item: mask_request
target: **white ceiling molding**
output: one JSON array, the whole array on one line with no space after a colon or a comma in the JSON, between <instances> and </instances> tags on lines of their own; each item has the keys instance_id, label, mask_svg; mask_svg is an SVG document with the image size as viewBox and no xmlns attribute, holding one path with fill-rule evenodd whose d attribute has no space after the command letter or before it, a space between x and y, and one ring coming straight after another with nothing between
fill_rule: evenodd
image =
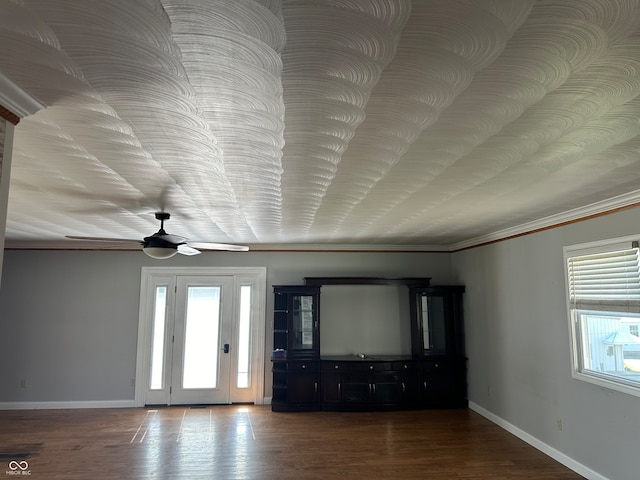
<instances>
[{"instance_id":1,"label":"white ceiling molding","mask_svg":"<svg viewBox=\"0 0 640 480\"><path fill-rule=\"evenodd\" d=\"M21 119L34 114L46 106L30 95L5 76L0 73L0 104L16 115Z\"/></svg>"},{"instance_id":2,"label":"white ceiling molding","mask_svg":"<svg viewBox=\"0 0 640 480\"><path fill-rule=\"evenodd\" d=\"M466 249L515 237L530 234L542 230L555 227L569 223L588 219L592 217L609 213L613 213L620 209L640 204L640 189L632 192L586 206L581 207L558 214L549 216L541 219L514 227L502 230L454 244L449 246L449 251L456 251Z\"/></svg>"},{"instance_id":3,"label":"white ceiling molding","mask_svg":"<svg viewBox=\"0 0 640 480\"><path fill-rule=\"evenodd\" d=\"M261 251L320 252L411 252L415 253L424 252L449 252L449 247L440 245L367 245L361 244L357 245L347 244L259 244L250 246L250 251L257 252Z\"/></svg>"}]
</instances>

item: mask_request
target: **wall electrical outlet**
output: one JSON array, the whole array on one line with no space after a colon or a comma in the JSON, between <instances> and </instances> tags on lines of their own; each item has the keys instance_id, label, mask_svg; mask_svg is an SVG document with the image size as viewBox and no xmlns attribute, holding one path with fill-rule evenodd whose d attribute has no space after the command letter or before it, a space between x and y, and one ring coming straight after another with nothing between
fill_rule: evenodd
<instances>
[{"instance_id":1,"label":"wall electrical outlet","mask_svg":"<svg viewBox=\"0 0 640 480\"><path fill-rule=\"evenodd\" d=\"M136 382L135 378L133 379L131 379L130 384L130 386L135 387L135 382Z\"/></svg>"},{"instance_id":2,"label":"wall electrical outlet","mask_svg":"<svg viewBox=\"0 0 640 480\"><path fill-rule=\"evenodd\" d=\"M25 379L21 379L20 384L20 388L27 388L27 380Z\"/></svg>"},{"instance_id":3,"label":"wall electrical outlet","mask_svg":"<svg viewBox=\"0 0 640 480\"><path fill-rule=\"evenodd\" d=\"M562 421L561 419L557 419L557 428L560 432L561 431L563 430Z\"/></svg>"}]
</instances>

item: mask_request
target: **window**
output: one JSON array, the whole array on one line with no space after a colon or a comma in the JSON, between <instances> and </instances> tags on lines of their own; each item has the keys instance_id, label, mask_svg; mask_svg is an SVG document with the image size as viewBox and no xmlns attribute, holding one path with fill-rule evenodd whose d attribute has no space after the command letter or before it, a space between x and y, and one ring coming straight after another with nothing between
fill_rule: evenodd
<instances>
[{"instance_id":1,"label":"window","mask_svg":"<svg viewBox=\"0 0 640 480\"><path fill-rule=\"evenodd\" d=\"M572 343L573 377L634 395L640 396L640 338L637 334L640 323L640 255L637 241L627 238L613 241L567 247L564 253L566 265L569 314Z\"/></svg>"}]
</instances>

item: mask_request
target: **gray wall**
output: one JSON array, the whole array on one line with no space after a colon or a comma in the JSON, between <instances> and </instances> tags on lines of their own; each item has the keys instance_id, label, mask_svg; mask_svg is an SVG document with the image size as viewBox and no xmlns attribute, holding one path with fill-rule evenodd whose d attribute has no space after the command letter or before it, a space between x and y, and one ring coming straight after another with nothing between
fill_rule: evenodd
<instances>
[{"instance_id":1,"label":"gray wall","mask_svg":"<svg viewBox=\"0 0 640 480\"><path fill-rule=\"evenodd\" d=\"M571 378L569 342L563 259L563 246L640 233L640 209L634 209L498 243L453 254L452 264L455 283L466 284L465 307L465 320L467 352L469 359L469 399L488 411L607 478L619 480L637 480L639 476L637 465L637 451L640 428L640 398L609 390ZM562 430L558 429L557 420L562 420Z\"/></svg>"},{"instance_id":2,"label":"gray wall","mask_svg":"<svg viewBox=\"0 0 640 480\"><path fill-rule=\"evenodd\" d=\"M130 385L135 373L141 266L267 266L266 349L268 356L272 349L272 323L273 301L271 290L272 284L302 284L304 276L432 276L434 283L447 283L451 281L450 255L445 253L301 253L293 252L205 253L192 257L178 256L161 262L150 259L139 252L33 251L6 251L2 287L0 291L0 402L29 402L134 400L134 387ZM272 380L269 370L265 376L265 396L270 396ZM21 379L27 379L27 388L20 388ZM266 360L266 367L270 370L270 361Z\"/></svg>"}]
</instances>

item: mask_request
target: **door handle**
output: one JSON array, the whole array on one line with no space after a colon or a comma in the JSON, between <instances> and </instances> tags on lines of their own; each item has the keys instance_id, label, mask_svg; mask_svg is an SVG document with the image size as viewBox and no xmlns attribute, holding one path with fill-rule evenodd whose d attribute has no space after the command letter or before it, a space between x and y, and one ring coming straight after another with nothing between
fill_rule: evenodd
<instances>
[{"instance_id":1,"label":"door handle","mask_svg":"<svg viewBox=\"0 0 640 480\"><path fill-rule=\"evenodd\" d=\"M230 344L226 343L224 345L223 351L225 354L229 353L229 345Z\"/></svg>"}]
</instances>

